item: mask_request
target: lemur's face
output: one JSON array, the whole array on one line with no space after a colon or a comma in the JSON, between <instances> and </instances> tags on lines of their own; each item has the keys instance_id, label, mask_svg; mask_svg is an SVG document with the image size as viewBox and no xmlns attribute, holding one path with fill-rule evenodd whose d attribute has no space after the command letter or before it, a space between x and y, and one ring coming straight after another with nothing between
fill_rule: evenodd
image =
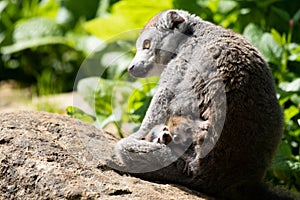
<instances>
[{"instance_id":1,"label":"lemur's face","mask_svg":"<svg viewBox=\"0 0 300 200\"><path fill-rule=\"evenodd\" d=\"M177 30L179 25L179 24L183 24L184 20L179 14L174 11L164 12L154 17L146 26L142 32L136 43L136 47L137 51L135 56L128 69L130 74L136 77L142 77L159 76L167 65L176 55L178 45L183 38L183 34ZM159 24L156 26L150 26L155 23Z\"/></svg>"},{"instance_id":2,"label":"lemur's face","mask_svg":"<svg viewBox=\"0 0 300 200\"><path fill-rule=\"evenodd\" d=\"M160 52L160 49L163 42L160 37L161 33L153 28L150 28L142 32L136 43L136 54L128 69L129 73L134 76L137 77L142 77L159 76L162 72L168 62L163 56Z\"/></svg>"}]
</instances>

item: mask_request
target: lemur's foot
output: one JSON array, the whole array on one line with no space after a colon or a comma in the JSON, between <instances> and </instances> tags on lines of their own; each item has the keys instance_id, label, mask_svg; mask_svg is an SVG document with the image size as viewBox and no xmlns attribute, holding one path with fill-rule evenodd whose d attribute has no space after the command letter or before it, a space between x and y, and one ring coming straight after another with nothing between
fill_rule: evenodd
<instances>
[{"instance_id":1,"label":"lemur's foot","mask_svg":"<svg viewBox=\"0 0 300 200\"><path fill-rule=\"evenodd\" d=\"M181 169L182 173L186 176L192 176L192 172L191 167L190 165L191 161L186 154L183 154L179 160L178 161L181 167Z\"/></svg>"}]
</instances>

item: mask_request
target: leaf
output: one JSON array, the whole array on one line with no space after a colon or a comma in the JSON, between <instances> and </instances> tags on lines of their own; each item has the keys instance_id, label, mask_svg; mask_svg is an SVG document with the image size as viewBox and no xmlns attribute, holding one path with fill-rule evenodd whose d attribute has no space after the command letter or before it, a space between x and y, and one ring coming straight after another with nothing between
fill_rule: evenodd
<instances>
[{"instance_id":1,"label":"leaf","mask_svg":"<svg viewBox=\"0 0 300 200\"><path fill-rule=\"evenodd\" d=\"M300 7L294 15L293 18L294 22L296 22L300 20Z\"/></svg>"},{"instance_id":2,"label":"leaf","mask_svg":"<svg viewBox=\"0 0 300 200\"><path fill-rule=\"evenodd\" d=\"M108 123L114 121L121 123L130 121L131 117L127 111L128 105L128 98L129 100L132 93L133 89L132 83L128 82L120 81L114 81L105 79L101 79L96 77L91 77L84 79L80 80L78 84L78 92L91 107L95 109L96 116L98 124L102 127Z\"/></svg>"},{"instance_id":3,"label":"leaf","mask_svg":"<svg viewBox=\"0 0 300 200\"><path fill-rule=\"evenodd\" d=\"M1 47L1 53L5 54L9 54L17 52L26 49L39 46L45 45L58 44L62 44L72 46L72 42L68 39L63 36L63 32L60 26L50 19L42 17L35 17L25 21L20 22L17 24L13 33L13 39L14 43L12 45Z\"/></svg>"},{"instance_id":4,"label":"leaf","mask_svg":"<svg viewBox=\"0 0 300 200\"><path fill-rule=\"evenodd\" d=\"M300 78L297 78L291 82L283 82L279 84L279 88L287 92L300 92Z\"/></svg>"},{"instance_id":5,"label":"leaf","mask_svg":"<svg viewBox=\"0 0 300 200\"><path fill-rule=\"evenodd\" d=\"M2 47L0 50L1 53L4 54L10 54L21 51L25 49L46 45L61 44L65 45L72 46L72 41L69 40L63 37L47 37L43 38L39 38L33 39L26 41L16 43L12 45Z\"/></svg>"},{"instance_id":6,"label":"leaf","mask_svg":"<svg viewBox=\"0 0 300 200\"><path fill-rule=\"evenodd\" d=\"M272 28L271 31L271 33L275 42L280 45L283 45L282 39L280 34L279 33L279 32Z\"/></svg>"},{"instance_id":7,"label":"leaf","mask_svg":"<svg viewBox=\"0 0 300 200\"><path fill-rule=\"evenodd\" d=\"M13 33L13 41L16 43L31 40L31 39L42 38L49 36L54 37L63 36L63 32L60 26L57 24L52 20L48 18L42 17L34 17L36 18L31 18L28 20L21 22L17 24Z\"/></svg>"},{"instance_id":8,"label":"leaf","mask_svg":"<svg viewBox=\"0 0 300 200\"><path fill-rule=\"evenodd\" d=\"M290 52L290 55L288 59L291 61L300 61L300 45L295 43L290 43L288 47Z\"/></svg>"},{"instance_id":9,"label":"leaf","mask_svg":"<svg viewBox=\"0 0 300 200\"><path fill-rule=\"evenodd\" d=\"M227 13L228 13L233 10L238 6L238 3L236 1L228 0L226 1L219 1L218 10L218 12L226 14Z\"/></svg>"},{"instance_id":10,"label":"leaf","mask_svg":"<svg viewBox=\"0 0 300 200\"><path fill-rule=\"evenodd\" d=\"M151 78L143 79L139 79L139 84L135 88L130 97L128 101L128 111L132 116L134 121L138 123L141 123L143 119L150 104L153 94L153 90L157 85L157 77L153 77Z\"/></svg>"},{"instance_id":11,"label":"leaf","mask_svg":"<svg viewBox=\"0 0 300 200\"><path fill-rule=\"evenodd\" d=\"M0 4L0 13L2 13L4 11L8 4L8 1L1 1Z\"/></svg>"},{"instance_id":12,"label":"leaf","mask_svg":"<svg viewBox=\"0 0 300 200\"><path fill-rule=\"evenodd\" d=\"M38 15L48 17L54 19L55 19L56 16L59 9L59 5L58 1L54 0L46 0L48 1L43 1L39 4L38 9Z\"/></svg>"},{"instance_id":13,"label":"leaf","mask_svg":"<svg viewBox=\"0 0 300 200\"><path fill-rule=\"evenodd\" d=\"M289 131L289 135L295 137L299 137L300 135L300 129L295 130ZM298 126L298 128L299 128L299 127Z\"/></svg>"},{"instance_id":14,"label":"leaf","mask_svg":"<svg viewBox=\"0 0 300 200\"><path fill-rule=\"evenodd\" d=\"M262 36L261 40L258 47L268 62L274 63L275 64L280 65L282 51L283 51L282 47L277 43L275 41L273 37L270 33L264 33Z\"/></svg>"},{"instance_id":15,"label":"leaf","mask_svg":"<svg viewBox=\"0 0 300 200\"><path fill-rule=\"evenodd\" d=\"M123 0L118 2L113 5L111 14L107 17L102 17L94 19L85 23L84 26L87 31L92 34L104 40L109 39L116 35L121 33L138 29L141 29L150 18L156 14L164 10L172 8L172 1L170 0L162 1L158 3L154 0L142 1L144 0ZM123 36L129 39L133 39L137 37L138 33L139 32L135 31Z\"/></svg>"},{"instance_id":16,"label":"leaf","mask_svg":"<svg viewBox=\"0 0 300 200\"><path fill-rule=\"evenodd\" d=\"M293 94L290 99L295 105L300 105L300 95L296 94Z\"/></svg>"},{"instance_id":17,"label":"leaf","mask_svg":"<svg viewBox=\"0 0 300 200\"><path fill-rule=\"evenodd\" d=\"M275 157L277 160L280 159L286 159L290 158L290 157L292 154L291 148L287 143L283 141L284 142L281 142L279 146Z\"/></svg>"},{"instance_id":18,"label":"leaf","mask_svg":"<svg viewBox=\"0 0 300 200\"><path fill-rule=\"evenodd\" d=\"M299 63L300 59L300 53L296 54L293 54L288 57L288 60L293 61L298 61Z\"/></svg>"},{"instance_id":19,"label":"leaf","mask_svg":"<svg viewBox=\"0 0 300 200\"><path fill-rule=\"evenodd\" d=\"M286 123L288 123L289 119L290 120L300 112L298 108L295 106L293 105L288 108L284 110L285 122Z\"/></svg>"},{"instance_id":20,"label":"leaf","mask_svg":"<svg viewBox=\"0 0 300 200\"><path fill-rule=\"evenodd\" d=\"M262 29L258 26L252 23L248 24L245 28L243 32L243 34L252 44L258 48L261 41L261 36L262 38L263 33Z\"/></svg>"},{"instance_id":21,"label":"leaf","mask_svg":"<svg viewBox=\"0 0 300 200\"><path fill-rule=\"evenodd\" d=\"M68 115L75 118L79 119L85 122L92 123L94 123L96 119L95 117L86 113L82 110L76 107L70 106L69 105L66 109Z\"/></svg>"}]
</instances>

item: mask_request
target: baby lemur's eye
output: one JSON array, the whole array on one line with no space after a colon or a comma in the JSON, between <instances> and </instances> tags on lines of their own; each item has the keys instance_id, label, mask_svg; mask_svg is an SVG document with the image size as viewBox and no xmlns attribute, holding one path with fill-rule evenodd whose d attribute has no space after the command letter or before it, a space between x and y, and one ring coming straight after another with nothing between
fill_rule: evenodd
<instances>
[{"instance_id":1,"label":"baby lemur's eye","mask_svg":"<svg viewBox=\"0 0 300 200\"><path fill-rule=\"evenodd\" d=\"M146 39L145 41L144 39L143 45L143 49L149 49L150 47L150 40Z\"/></svg>"}]
</instances>

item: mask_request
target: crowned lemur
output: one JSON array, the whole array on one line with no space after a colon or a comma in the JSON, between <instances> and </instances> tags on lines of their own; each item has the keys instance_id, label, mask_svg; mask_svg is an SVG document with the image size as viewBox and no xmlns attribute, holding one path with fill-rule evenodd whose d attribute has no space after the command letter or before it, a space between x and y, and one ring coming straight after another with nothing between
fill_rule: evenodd
<instances>
[{"instance_id":1,"label":"crowned lemur","mask_svg":"<svg viewBox=\"0 0 300 200\"><path fill-rule=\"evenodd\" d=\"M160 76L159 85L140 128L137 132L118 142L115 149L117 157L123 162L124 166L120 169L145 179L173 183L177 183L202 192L226 199L290 199L288 195L284 197L268 189L262 182L265 172L271 161L282 135L283 120L282 113L277 100L273 79L268 66L257 49L248 42L243 36L205 21L198 17L181 10L169 10L160 13L152 18L144 28L136 43L137 51L136 55L128 69L129 73L136 77Z\"/></svg>"}]
</instances>

